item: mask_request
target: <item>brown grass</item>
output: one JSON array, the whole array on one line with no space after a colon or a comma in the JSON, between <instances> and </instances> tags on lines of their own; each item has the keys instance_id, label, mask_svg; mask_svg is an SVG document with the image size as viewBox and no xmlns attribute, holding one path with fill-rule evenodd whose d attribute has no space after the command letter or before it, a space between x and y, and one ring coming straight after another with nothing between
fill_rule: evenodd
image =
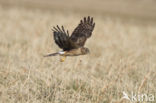
<instances>
[{"instance_id":1,"label":"brown grass","mask_svg":"<svg viewBox=\"0 0 156 103\"><path fill-rule=\"evenodd\" d=\"M96 26L92 37L87 41L86 46L90 49L91 53L90 55L75 57L68 57L64 63L59 62L59 57L43 58L44 54L55 52L60 50L53 41L53 36L51 30L52 26L59 25L63 25L67 28L69 28L70 34L77 25L80 19L86 15L78 14L71 12L54 12L46 11L21 9L17 8L7 9L0 6L0 79L0 101L4 103L50 103L115 103L119 102L128 103L128 101L122 102L122 91L129 93L132 91L143 93L152 93L156 92L156 75L155 71L156 67L156 23L136 23L136 20L125 20L108 16L92 15L95 18Z\"/></svg>"}]
</instances>

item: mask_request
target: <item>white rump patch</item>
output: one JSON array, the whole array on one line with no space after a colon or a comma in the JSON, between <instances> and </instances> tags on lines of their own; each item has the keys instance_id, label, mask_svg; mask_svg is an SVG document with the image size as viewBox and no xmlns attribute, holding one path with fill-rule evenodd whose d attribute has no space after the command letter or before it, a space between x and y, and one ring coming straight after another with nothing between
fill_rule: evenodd
<instances>
[{"instance_id":1,"label":"white rump patch","mask_svg":"<svg viewBox=\"0 0 156 103\"><path fill-rule=\"evenodd\" d=\"M65 52L64 51L60 51L59 54L64 54Z\"/></svg>"}]
</instances>

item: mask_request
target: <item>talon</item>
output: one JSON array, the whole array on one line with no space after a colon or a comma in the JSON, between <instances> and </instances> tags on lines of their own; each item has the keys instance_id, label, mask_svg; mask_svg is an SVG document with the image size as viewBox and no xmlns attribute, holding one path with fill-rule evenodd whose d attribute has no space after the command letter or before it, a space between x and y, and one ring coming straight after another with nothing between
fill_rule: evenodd
<instances>
[{"instance_id":1,"label":"talon","mask_svg":"<svg viewBox=\"0 0 156 103\"><path fill-rule=\"evenodd\" d=\"M62 56L64 57L61 57L60 62L64 62L66 58L66 56Z\"/></svg>"}]
</instances>

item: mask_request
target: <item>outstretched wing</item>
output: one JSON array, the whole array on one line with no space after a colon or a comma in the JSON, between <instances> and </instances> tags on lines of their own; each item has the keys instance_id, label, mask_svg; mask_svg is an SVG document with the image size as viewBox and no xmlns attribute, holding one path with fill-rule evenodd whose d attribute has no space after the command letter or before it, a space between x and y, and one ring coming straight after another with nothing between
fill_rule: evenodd
<instances>
[{"instance_id":1,"label":"outstretched wing","mask_svg":"<svg viewBox=\"0 0 156 103\"><path fill-rule=\"evenodd\" d=\"M87 20L85 16L84 19L80 21L80 24L76 27L71 36L70 39L80 47L84 46L85 43L88 37L89 38L92 34L92 32L95 26L95 23L93 23L93 18L90 18L90 16L88 16Z\"/></svg>"},{"instance_id":2,"label":"outstretched wing","mask_svg":"<svg viewBox=\"0 0 156 103\"><path fill-rule=\"evenodd\" d=\"M66 33L63 26L62 25L62 30L57 24L57 27L53 27L52 31L53 29L53 31L55 43L61 48L64 50L69 50L77 48L77 45L73 42L70 40L68 29Z\"/></svg>"}]
</instances>

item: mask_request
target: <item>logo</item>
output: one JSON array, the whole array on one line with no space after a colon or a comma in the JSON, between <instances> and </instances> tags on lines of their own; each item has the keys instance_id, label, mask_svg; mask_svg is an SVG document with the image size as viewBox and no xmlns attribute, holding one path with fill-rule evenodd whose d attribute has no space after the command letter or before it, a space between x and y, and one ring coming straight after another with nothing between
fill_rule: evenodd
<instances>
[{"instance_id":1,"label":"logo","mask_svg":"<svg viewBox=\"0 0 156 103\"><path fill-rule=\"evenodd\" d=\"M129 96L124 90L123 92L123 97L121 98L129 100L131 102L143 102L143 101L147 102L151 102L155 100L155 98L154 94L144 94L146 93L140 94L132 92L131 93Z\"/></svg>"}]
</instances>

